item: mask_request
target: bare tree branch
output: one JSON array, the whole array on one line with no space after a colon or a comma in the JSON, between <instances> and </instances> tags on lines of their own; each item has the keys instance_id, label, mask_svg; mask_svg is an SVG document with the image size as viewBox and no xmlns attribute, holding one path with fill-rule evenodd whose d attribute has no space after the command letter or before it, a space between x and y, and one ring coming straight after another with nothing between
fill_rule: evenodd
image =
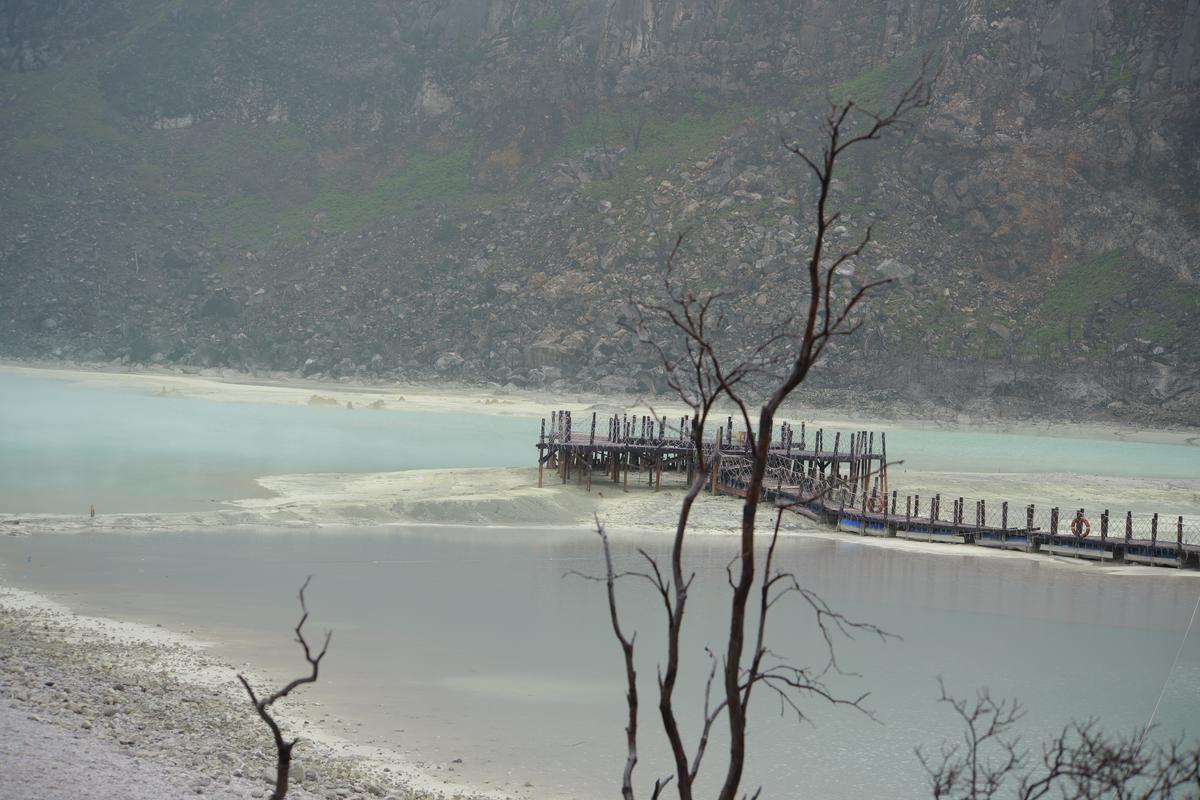
<instances>
[{"instance_id":1,"label":"bare tree branch","mask_svg":"<svg viewBox=\"0 0 1200 800\"><path fill-rule=\"evenodd\" d=\"M805 718L800 698L813 697L870 713L862 704L866 694L843 698L825 683L827 676L852 674L842 670L835 655L836 640L865 632L886 641L888 635L877 627L847 619L791 575L774 567L782 509L778 509L773 532L761 568L756 559L756 515L771 454L771 438L778 408L807 377L832 337L854 333L860 323L851 317L862 301L888 280L862 285L845 303L835 303L832 286L838 267L861 255L872 239L869 228L855 245L836 253L827 253L829 231L840 215L829 207L833 177L840 157L856 144L877 139L931 99L931 85L924 68L887 111L867 113L852 101L832 103L823 121L823 142L817 154L791 142L784 146L804 163L816 184L816 226L809 254L797 270L798 299L794 306L765 320L765 329L750 345L723 345L727 330L745 330L725 316L726 296L721 291L695 290L681 267L685 234L678 234L666 255L658 299L631 297L632 316L622 322L656 357L668 388L690 409L690 439L694 469L677 518L668 566L664 568L643 551L647 572L627 574L645 579L655 588L665 613L666 657L658 672L658 708L674 765L673 779L681 800L691 800L714 724L723 716L729 731L729 748L718 800L733 800L740 796L746 744L747 710L756 685L774 694L783 708ZM749 474L737 553L726 572L731 590L728 637L722 657L710 651L702 717L695 746L689 753L675 708L675 694L682 664L681 639L691 581L683 566L684 543L694 504L721 455L720 442L705 440L708 418L718 404L729 404L745 429ZM771 652L767 643L768 616L781 599L794 594L815 618L826 649L822 667L801 667ZM626 637L617 621L613 572L607 539L598 523L606 557L608 593L613 630L626 658L629 750L623 794L632 800L631 766L636 762L636 691L631 639ZM765 380L771 387L756 413L749 388ZM749 603L756 579L760 581L758 603ZM665 782L656 782L655 797ZM817 487L813 495L830 489Z\"/></svg>"},{"instance_id":2,"label":"bare tree branch","mask_svg":"<svg viewBox=\"0 0 1200 800\"><path fill-rule=\"evenodd\" d=\"M1070 723L1042 746L1041 758L1034 760L1014 730L1026 713L1017 700L995 700L985 688L971 701L949 695L939 677L940 701L951 706L963 724L962 741L943 744L937 756L928 756L918 748L916 753L929 778L931 797L988 800L1001 796L1029 800L1052 797L1092 800L1111 798L1118 800L1162 800L1181 795L1196 796L1200 791L1200 744L1185 748L1179 739L1162 745L1147 737L1145 728L1128 736L1107 734L1094 720Z\"/></svg>"},{"instance_id":3,"label":"bare tree branch","mask_svg":"<svg viewBox=\"0 0 1200 800\"><path fill-rule=\"evenodd\" d=\"M304 593L311 580L310 574L299 590L299 601L303 612L295 629L296 641L301 645L305 658L311 669L309 674L292 680L279 690L267 696L260 698L244 675L239 673L237 677L247 692L256 711L271 730L277 753L275 787L270 800L283 800L287 793L292 751L299 738L286 739L271 710L274 703L286 697L300 685L317 682L320 662L326 654L332 635L331 631L326 631L321 651L314 656L302 629L309 616L305 600Z\"/></svg>"}]
</instances>

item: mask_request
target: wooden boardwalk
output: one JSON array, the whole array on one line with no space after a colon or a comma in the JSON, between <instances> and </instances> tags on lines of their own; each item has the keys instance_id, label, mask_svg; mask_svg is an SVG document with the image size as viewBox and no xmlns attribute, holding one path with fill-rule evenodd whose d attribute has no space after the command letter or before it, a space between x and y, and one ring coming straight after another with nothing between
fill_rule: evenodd
<instances>
[{"instance_id":1,"label":"wooden boardwalk","mask_svg":"<svg viewBox=\"0 0 1200 800\"><path fill-rule=\"evenodd\" d=\"M886 434L862 431L828 437L824 430L797 429L784 422L773 437L761 502L768 502L853 534L1006 549L1111 562L1200 569L1200 529L1179 517L1127 513L1113 517L1107 508L1092 522L1081 508L1063 514L1059 508L1046 509L958 498L907 496L889 487ZM594 412L582 428L574 426L570 411L557 411L542 420L538 443L539 486L544 485L548 472L563 483L573 478L590 489L594 479L618 482L628 491L631 476L658 491L664 472L685 475L690 484L698 464L694 444L680 433L690 430L688 417L670 420L643 415L614 415L601 421ZM729 417L702 446L708 471L706 482L711 493L746 496L751 464L744 431L735 435L733 418Z\"/></svg>"}]
</instances>

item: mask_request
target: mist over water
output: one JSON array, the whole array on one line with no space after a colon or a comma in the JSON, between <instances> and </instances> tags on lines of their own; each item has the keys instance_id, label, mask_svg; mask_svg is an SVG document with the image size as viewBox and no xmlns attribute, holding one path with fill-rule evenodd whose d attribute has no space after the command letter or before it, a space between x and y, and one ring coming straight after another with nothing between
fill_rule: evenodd
<instances>
[{"instance_id":1,"label":"mist over water","mask_svg":"<svg viewBox=\"0 0 1200 800\"><path fill-rule=\"evenodd\" d=\"M79 385L60 380L0 374L0 511L26 513L86 513L93 503L99 513L211 510L216 502L266 494L252 479L263 475L308 472L370 472L442 467L522 465L532 461L531 421L525 418L414 413L401 410L222 402L114 388Z\"/></svg>"},{"instance_id":2,"label":"mist over water","mask_svg":"<svg viewBox=\"0 0 1200 800\"><path fill-rule=\"evenodd\" d=\"M314 696L329 713L316 722L356 742L384 748L449 778L546 797L600 798L616 792L623 757L623 675L599 585L566 574L604 569L595 535L587 529L533 530L443 527L308 530L254 529L0 537L0 580L54 596L83 612L158 624L217 642L217 654L285 676L294 672L295 589L308 573L317 576L309 594L314 626L337 631ZM997 696L1017 696L1031 710L1021 730L1031 744L1072 720L1098 716L1110 730L1127 732L1147 722L1161 690L1161 734L1200 733L1200 635L1189 639L1173 672L1170 668L1200 588L1196 575L1167 570L1115 573L949 548L944 555L876 547L865 541L791 537L780 548L780 562L840 611L902 637L884 643L866 634L838 644L839 662L852 676L830 676L830 687L842 697L871 691L867 704L879 721L813 700L803 704L814 725L798 725L765 693L754 701L749 775L769 796L842 798L927 796L913 747L933 748L959 733L953 714L936 703L938 675L960 696L988 686ZM259 490L252 478L265 474L533 464L536 419L220 402L0 375L0 510L84 513L91 501L101 510L191 510ZM1076 502L1195 514L1200 448L1183 445L893 428L887 433L893 485L903 492L959 492L1020 502ZM704 648L723 641L728 618L724 568L735 552L733 538L694 536L686 558L697 574L685 636L688 667L679 690L679 705L690 727L697 721L706 666ZM633 580L622 587L621 608L628 626L639 630L640 672L649 684L662 657L653 639L663 611L646 587ZM818 667L826 656L810 614L795 606L772 618L772 648ZM644 751L638 775L648 785L665 762L652 701L643 713ZM618 570L638 566L637 547L664 556L665 536L613 532ZM714 756L725 747L718 728L710 747Z\"/></svg>"}]
</instances>

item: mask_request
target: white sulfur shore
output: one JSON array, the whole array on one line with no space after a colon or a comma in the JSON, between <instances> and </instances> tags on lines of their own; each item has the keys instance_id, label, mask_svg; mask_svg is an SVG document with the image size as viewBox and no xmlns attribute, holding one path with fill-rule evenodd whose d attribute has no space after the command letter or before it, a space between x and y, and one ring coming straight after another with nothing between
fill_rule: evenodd
<instances>
[{"instance_id":1,"label":"white sulfur shore","mask_svg":"<svg viewBox=\"0 0 1200 800\"><path fill-rule=\"evenodd\" d=\"M359 474L326 473L268 476L257 481L275 496L234 501L207 512L105 514L91 518L79 515L39 514L0 516L0 532L13 535L55 532L150 531L229 528L235 526L308 527L421 524L541 527L592 527L596 514L614 529L672 530L684 488L668 481L658 493L639 486L625 493L620 485L596 480L590 493L574 484L560 484L548 472L544 488L537 488L537 468L487 469L420 470ZM692 528L698 533L724 533L736 531L740 509L727 498L703 496L697 501Z\"/></svg>"},{"instance_id":2,"label":"white sulfur shore","mask_svg":"<svg viewBox=\"0 0 1200 800\"><path fill-rule=\"evenodd\" d=\"M199 796L228 800L269 797L274 782L274 750L268 730L255 713L235 676L242 671L258 688L274 688L293 675L261 675L244 666L237 668L207 655L205 643L155 627L84 616L33 593L0 586L0 800L161 800L166 797ZM317 727L321 707L303 687L276 707L287 734L302 739L294 751L289 797L298 800L441 800L497 797L405 762L390 753L354 745Z\"/></svg>"}]
</instances>

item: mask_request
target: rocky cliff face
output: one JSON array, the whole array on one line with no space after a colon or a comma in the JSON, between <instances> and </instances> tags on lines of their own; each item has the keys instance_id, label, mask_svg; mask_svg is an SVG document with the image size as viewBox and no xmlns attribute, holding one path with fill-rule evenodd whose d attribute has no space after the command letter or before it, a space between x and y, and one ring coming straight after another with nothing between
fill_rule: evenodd
<instances>
[{"instance_id":1,"label":"rocky cliff face","mask_svg":"<svg viewBox=\"0 0 1200 800\"><path fill-rule=\"evenodd\" d=\"M694 282L730 288L732 313L752 322L796 288L795 266L811 235L803 175L779 144L780 134L810 142L827 94L881 108L928 59L941 69L934 106L905 132L860 155L838 183L842 242L872 226L876 248L840 272L839 292L885 274L899 281L874 303L862 334L842 345L819 380L888 402L927 401L992 412L1037 413L1050 407L1185 421L1200 409L1200 319L1200 0L891 0L880 2L729 0L466 0L337 4L296 0L165 2L161 0L11 0L0 5L0 208L0 348L6 355L193 364L359 377L428 376L650 390L661 379L618 323L627 296L654 292L666 241L686 229L684 260Z\"/></svg>"}]
</instances>

